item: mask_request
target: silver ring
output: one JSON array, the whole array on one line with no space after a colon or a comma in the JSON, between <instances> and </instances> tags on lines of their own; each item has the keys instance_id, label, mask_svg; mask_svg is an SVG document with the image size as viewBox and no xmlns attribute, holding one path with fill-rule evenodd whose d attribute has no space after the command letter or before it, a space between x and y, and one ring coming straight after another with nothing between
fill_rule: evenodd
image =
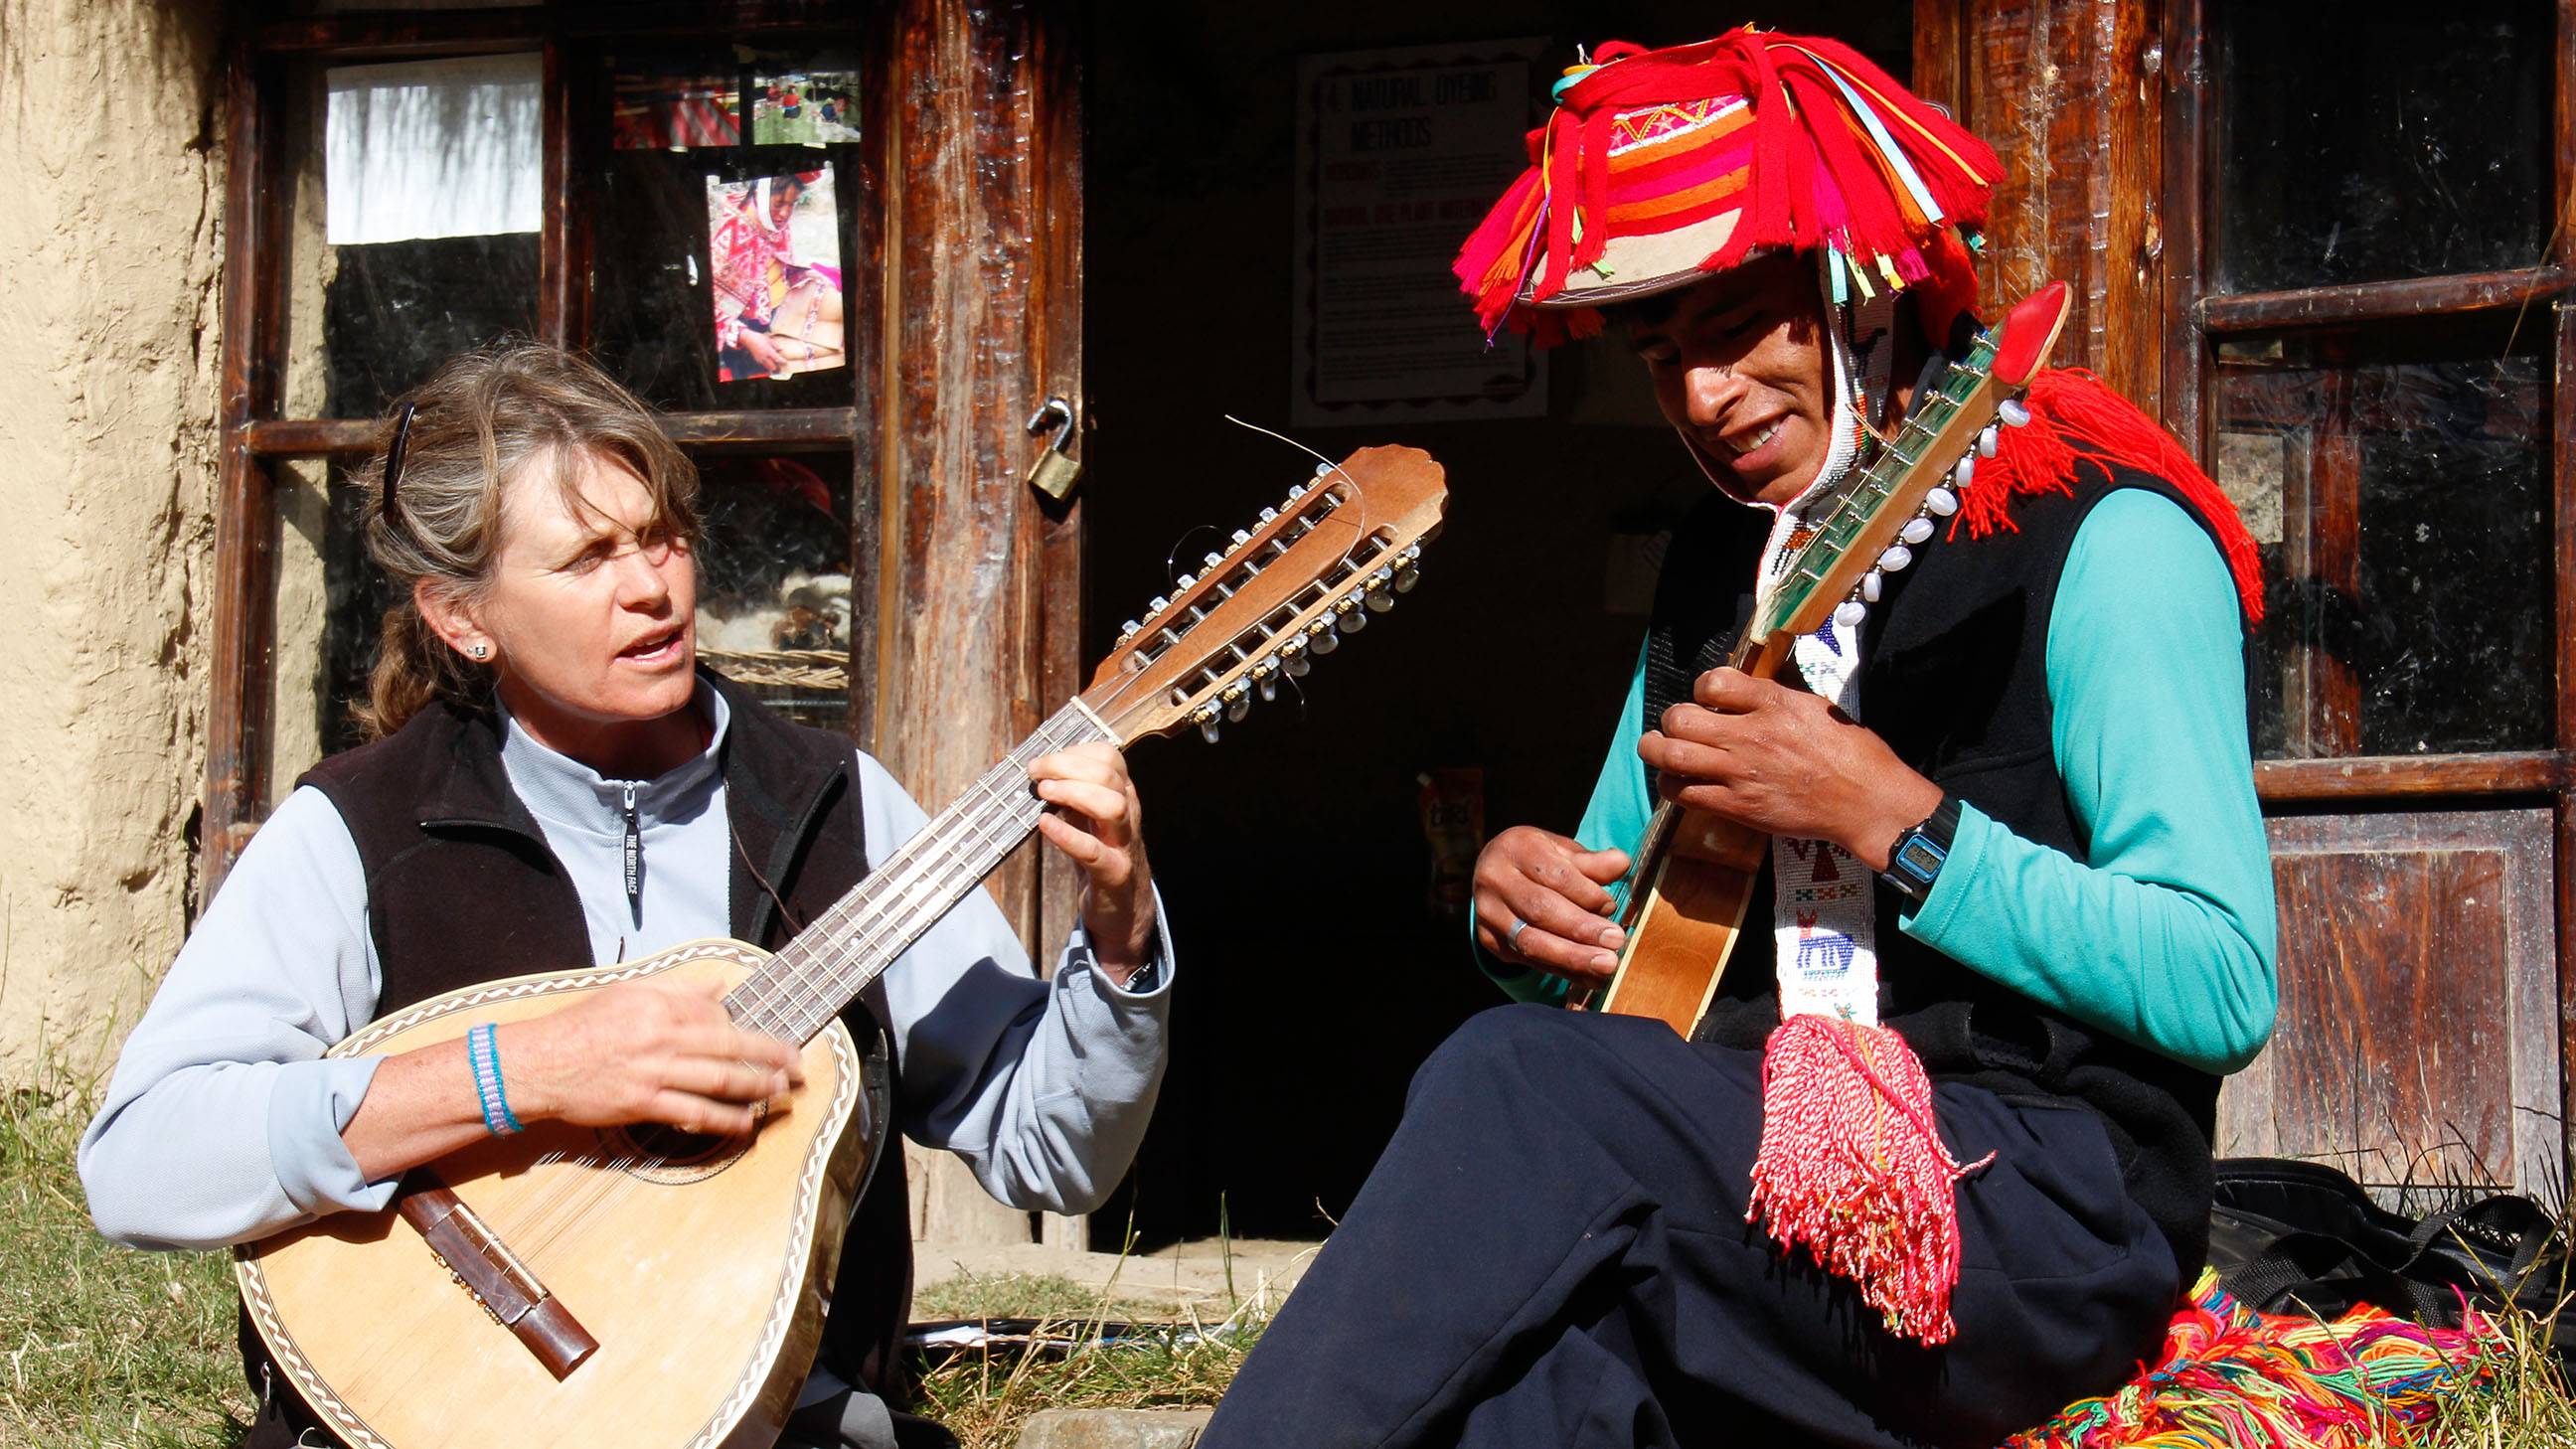
<instances>
[{"instance_id":1,"label":"silver ring","mask_svg":"<svg viewBox=\"0 0 2576 1449\"><path fill-rule=\"evenodd\" d=\"M1518 940L1521 933L1530 923L1518 917L1506 933L1506 949L1518 953Z\"/></svg>"}]
</instances>

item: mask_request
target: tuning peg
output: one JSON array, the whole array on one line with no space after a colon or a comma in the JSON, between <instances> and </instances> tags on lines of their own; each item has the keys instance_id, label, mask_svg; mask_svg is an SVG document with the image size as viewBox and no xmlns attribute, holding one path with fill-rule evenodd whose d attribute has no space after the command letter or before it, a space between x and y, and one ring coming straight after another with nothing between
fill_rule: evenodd
<instances>
[{"instance_id":1,"label":"tuning peg","mask_svg":"<svg viewBox=\"0 0 2576 1449\"><path fill-rule=\"evenodd\" d=\"M1396 570L1393 585L1395 592L1399 594L1409 593L1418 586L1419 578L1418 570L1409 562Z\"/></svg>"},{"instance_id":2,"label":"tuning peg","mask_svg":"<svg viewBox=\"0 0 2576 1449\"><path fill-rule=\"evenodd\" d=\"M1164 596L1156 596L1149 601L1149 616L1163 612L1169 606L1169 599Z\"/></svg>"},{"instance_id":3,"label":"tuning peg","mask_svg":"<svg viewBox=\"0 0 2576 1449\"><path fill-rule=\"evenodd\" d=\"M1260 698L1265 702L1275 701L1277 686L1275 672L1263 674L1258 680L1257 687Z\"/></svg>"},{"instance_id":4,"label":"tuning peg","mask_svg":"<svg viewBox=\"0 0 2576 1449\"><path fill-rule=\"evenodd\" d=\"M1265 507L1260 511L1259 520L1263 525L1275 521L1278 515L1276 508Z\"/></svg>"},{"instance_id":5,"label":"tuning peg","mask_svg":"<svg viewBox=\"0 0 2576 1449\"><path fill-rule=\"evenodd\" d=\"M1924 499L1927 510L1936 517L1948 517L1955 513L1958 507L1958 497L1948 489L1936 487L1928 491Z\"/></svg>"},{"instance_id":6,"label":"tuning peg","mask_svg":"<svg viewBox=\"0 0 2576 1449\"><path fill-rule=\"evenodd\" d=\"M1223 555L1217 552L1211 551L1203 557L1203 566L1210 569L1216 568L1222 561Z\"/></svg>"},{"instance_id":7,"label":"tuning peg","mask_svg":"<svg viewBox=\"0 0 2576 1449\"><path fill-rule=\"evenodd\" d=\"M1207 717L1199 721L1202 735L1205 741L1212 744L1218 742L1220 737L1220 726L1217 716L1211 712Z\"/></svg>"},{"instance_id":8,"label":"tuning peg","mask_svg":"<svg viewBox=\"0 0 2576 1449\"><path fill-rule=\"evenodd\" d=\"M1900 571L1912 563L1913 557L1911 549L1902 544L1895 544L1887 548L1880 557L1879 568L1889 573Z\"/></svg>"},{"instance_id":9,"label":"tuning peg","mask_svg":"<svg viewBox=\"0 0 2576 1449\"><path fill-rule=\"evenodd\" d=\"M1833 616L1834 621L1848 628L1858 628L1866 618L1866 606L1858 600L1847 600L1838 606Z\"/></svg>"},{"instance_id":10,"label":"tuning peg","mask_svg":"<svg viewBox=\"0 0 2576 1449\"><path fill-rule=\"evenodd\" d=\"M1283 672L1293 678L1301 678L1311 671L1311 660L1301 654L1287 659L1283 665Z\"/></svg>"},{"instance_id":11,"label":"tuning peg","mask_svg":"<svg viewBox=\"0 0 2576 1449\"><path fill-rule=\"evenodd\" d=\"M1329 462L1320 461L1315 465L1314 476L1319 478L1327 476L1334 471L1334 465Z\"/></svg>"},{"instance_id":12,"label":"tuning peg","mask_svg":"<svg viewBox=\"0 0 2576 1449\"><path fill-rule=\"evenodd\" d=\"M1288 492L1288 497L1291 502L1301 499L1307 490L1306 484L1292 485Z\"/></svg>"},{"instance_id":13,"label":"tuning peg","mask_svg":"<svg viewBox=\"0 0 2576 1449\"><path fill-rule=\"evenodd\" d=\"M1976 449L1977 456L1990 459L1995 456L1998 445L1998 431L1993 425L1989 425L1979 433Z\"/></svg>"},{"instance_id":14,"label":"tuning peg","mask_svg":"<svg viewBox=\"0 0 2576 1449\"><path fill-rule=\"evenodd\" d=\"M1356 606L1356 600L1346 598L1345 605L1334 616L1337 627L1344 633L1356 633L1367 625L1368 610Z\"/></svg>"},{"instance_id":15,"label":"tuning peg","mask_svg":"<svg viewBox=\"0 0 2576 1449\"><path fill-rule=\"evenodd\" d=\"M1866 603L1874 604L1880 601L1883 591L1884 574L1874 569L1864 576L1860 585L1860 595Z\"/></svg>"},{"instance_id":16,"label":"tuning peg","mask_svg":"<svg viewBox=\"0 0 2576 1449\"><path fill-rule=\"evenodd\" d=\"M1195 584L1199 576L1191 573L1184 573L1177 579L1177 587L1185 591Z\"/></svg>"},{"instance_id":17,"label":"tuning peg","mask_svg":"<svg viewBox=\"0 0 2576 1449\"><path fill-rule=\"evenodd\" d=\"M1331 624L1318 620L1315 628L1318 632L1313 632L1310 652L1317 655L1328 654L1334 651L1338 646L1338 639Z\"/></svg>"},{"instance_id":18,"label":"tuning peg","mask_svg":"<svg viewBox=\"0 0 2576 1449\"><path fill-rule=\"evenodd\" d=\"M1225 717L1228 722L1240 723L1247 717L1250 709L1250 698L1247 696L1234 699L1227 707Z\"/></svg>"},{"instance_id":19,"label":"tuning peg","mask_svg":"<svg viewBox=\"0 0 2576 1449\"><path fill-rule=\"evenodd\" d=\"M1898 536L1901 542L1910 545L1918 545L1929 539L1934 531L1935 526L1929 517L1919 516L1910 520L1901 528Z\"/></svg>"},{"instance_id":20,"label":"tuning peg","mask_svg":"<svg viewBox=\"0 0 2576 1449\"><path fill-rule=\"evenodd\" d=\"M1951 484L1954 489L1963 490L1968 487L1973 477L1975 460L1973 449L1970 454L1963 456L1955 466L1951 474Z\"/></svg>"},{"instance_id":21,"label":"tuning peg","mask_svg":"<svg viewBox=\"0 0 2576 1449\"><path fill-rule=\"evenodd\" d=\"M1128 620L1122 624L1119 637L1122 642L1140 632L1141 626L1136 620Z\"/></svg>"},{"instance_id":22,"label":"tuning peg","mask_svg":"<svg viewBox=\"0 0 2576 1449\"><path fill-rule=\"evenodd\" d=\"M2016 397L2002 401L1999 405L1998 412L2001 419L2006 425L2017 427L2026 425L2031 415L2025 403Z\"/></svg>"}]
</instances>

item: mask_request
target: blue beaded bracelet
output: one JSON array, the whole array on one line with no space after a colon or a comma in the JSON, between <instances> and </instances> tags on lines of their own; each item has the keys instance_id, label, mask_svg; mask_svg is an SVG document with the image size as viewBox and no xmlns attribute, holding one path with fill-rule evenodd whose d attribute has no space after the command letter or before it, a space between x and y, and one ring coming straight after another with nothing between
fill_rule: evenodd
<instances>
[{"instance_id":1,"label":"blue beaded bracelet","mask_svg":"<svg viewBox=\"0 0 2576 1449\"><path fill-rule=\"evenodd\" d=\"M495 1136L517 1134L523 1128L511 1111L504 1091L497 1047L497 1026L486 1022L471 1029L468 1036L469 1064L473 1073L487 1130Z\"/></svg>"}]
</instances>

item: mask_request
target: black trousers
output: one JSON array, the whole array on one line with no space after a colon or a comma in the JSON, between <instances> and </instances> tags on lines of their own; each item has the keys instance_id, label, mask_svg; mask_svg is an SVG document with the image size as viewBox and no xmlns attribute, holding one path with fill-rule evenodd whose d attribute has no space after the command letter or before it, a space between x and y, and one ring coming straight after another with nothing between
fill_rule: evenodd
<instances>
[{"instance_id":1,"label":"black trousers","mask_svg":"<svg viewBox=\"0 0 2576 1449\"><path fill-rule=\"evenodd\" d=\"M2182 1285L2165 1239L2130 1198L2101 1120L2072 1102L2013 1102L1957 1083L1936 1086L1936 1115L1957 1158L1999 1155L1959 1188L1964 1267L1953 1301L1958 1337L1934 1350L1889 1336L1851 1286L1790 1255L1743 1218L1761 1118L1758 1055L1683 1041L1660 1022L1513 1005L1472 1018L1416 1074L1402 1122L1358 1198L1239 1375L1201 1443L1203 1449L1331 1449L1424 1444L1518 1449L1799 1444L1993 1446L2078 1398L2112 1390L2157 1351Z\"/></svg>"}]
</instances>

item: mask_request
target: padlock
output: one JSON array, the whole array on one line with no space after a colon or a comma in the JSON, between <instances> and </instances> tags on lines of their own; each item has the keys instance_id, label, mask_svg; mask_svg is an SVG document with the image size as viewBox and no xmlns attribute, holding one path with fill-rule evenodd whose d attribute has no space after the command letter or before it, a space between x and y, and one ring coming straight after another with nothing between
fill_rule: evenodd
<instances>
[{"instance_id":1,"label":"padlock","mask_svg":"<svg viewBox=\"0 0 2576 1449\"><path fill-rule=\"evenodd\" d=\"M1082 475L1082 464L1065 450L1072 439L1074 415L1070 404L1061 396L1050 396L1030 417L1026 429L1033 438L1054 435L1049 444L1032 463L1025 477L1026 482L1051 500L1060 502L1068 496Z\"/></svg>"}]
</instances>

